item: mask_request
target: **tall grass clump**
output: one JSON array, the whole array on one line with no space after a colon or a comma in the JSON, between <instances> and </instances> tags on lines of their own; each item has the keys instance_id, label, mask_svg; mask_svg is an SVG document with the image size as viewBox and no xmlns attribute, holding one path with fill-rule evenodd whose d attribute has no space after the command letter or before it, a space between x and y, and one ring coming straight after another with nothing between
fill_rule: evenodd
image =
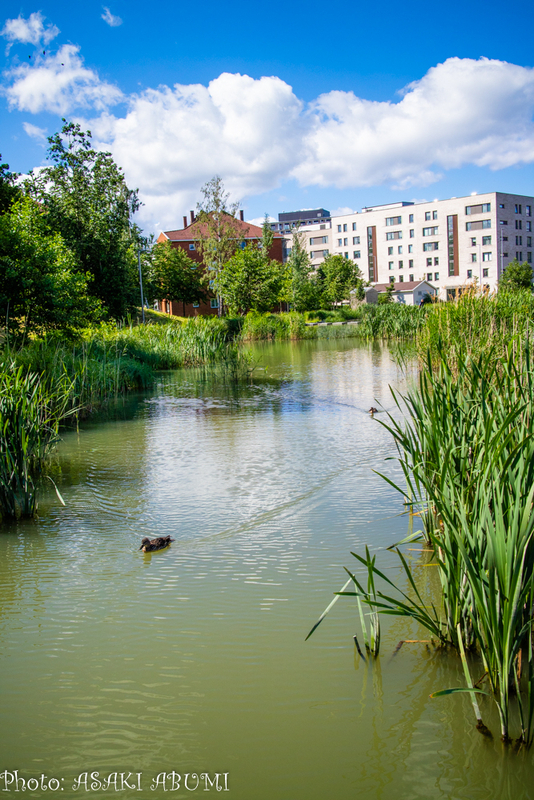
<instances>
[{"instance_id":1,"label":"tall grass clump","mask_svg":"<svg viewBox=\"0 0 534 800\"><path fill-rule=\"evenodd\" d=\"M244 317L240 338L243 341L266 340L283 340L292 339L315 338L314 329L306 327L306 319L303 314L293 311L279 314L251 312Z\"/></svg>"},{"instance_id":2,"label":"tall grass clump","mask_svg":"<svg viewBox=\"0 0 534 800\"><path fill-rule=\"evenodd\" d=\"M459 299L453 302L431 304L428 308L425 324L419 329L417 337L417 347L420 360L425 361L429 351L433 362L439 361L441 348L447 352L449 362L453 368L458 358L466 355L475 357L491 349L497 357L506 357L507 348L509 341L521 341L532 334L534 315L534 296L529 290L511 292L501 291L494 295L480 294L470 291L464 292Z\"/></svg>"},{"instance_id":3,"label":"tall grass clump","mask_svg":"<svg viewBox=\"0 0 534 800\"><path fill-rule=\"evenodd\" d=\"M0 518L32 517L36 510L36 493L38 478L47 456L58 439L59 426L69 411L72 388L70 381L64 376L58 380L47 380L36 374L25 372L23 368L11 364L0 370Z\"/></svg>"},{"instance_id":4,"label":"tall grass clump","mask_svg":"<svg viewBox=\"0 0 534 800\"><path fill-rule=\"evenodd\" d=\"M394 397L408 419L403 425L391 416L385 426L395 438L407 488L398 488L410 509L421 513L426 539L433 549L441 586L442 599L439 608L424 601L405 557L397 550L410 589L401 593L368 555L355 558L380 580L383 588L372 596L351 572L356 594L378 612L414 618L443 646L456 647L464 665L467 686L436 692L436 696L463 690L471 694L479 728L483 726L474 692L489 693L497 703L502 741L510 741L511 709L516 702L521 743L530 747L534 737L534 662L532 635L534 604L534 418L533 373L529 344L509 343L505 356L498 358L493 350L474 356L458 356L452 369L441 347L436 350L437 360L429 353L417 387L403 397ZM470 651L481 659L487 690L472 682L465 654Z\"/></svg>"}]
</instances>

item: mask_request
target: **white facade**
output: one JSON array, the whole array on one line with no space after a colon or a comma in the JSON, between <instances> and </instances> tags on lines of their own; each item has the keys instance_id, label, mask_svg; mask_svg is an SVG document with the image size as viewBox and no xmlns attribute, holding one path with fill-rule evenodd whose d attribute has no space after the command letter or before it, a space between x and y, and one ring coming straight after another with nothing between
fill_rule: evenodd
<instances>
[{"instance_id":1,"label":"white facade","mask_svg":"<svg viewBox=\"0 0 534 800\"><path fill-rule=\"evenodd\" d=\"M355 261L366 279L373 283L427 281L437 288L441 299L450 299L465 287L474 284L494 290L503 271L509 262L516 258L521 262L533 263L533 221L534 197L494 192L432 202L414 203L401 202L364 209L360 212L332 218L330 225L305 226L306 246L315 267L329 254L340 254Z\"/></svg>"}]
</instances>

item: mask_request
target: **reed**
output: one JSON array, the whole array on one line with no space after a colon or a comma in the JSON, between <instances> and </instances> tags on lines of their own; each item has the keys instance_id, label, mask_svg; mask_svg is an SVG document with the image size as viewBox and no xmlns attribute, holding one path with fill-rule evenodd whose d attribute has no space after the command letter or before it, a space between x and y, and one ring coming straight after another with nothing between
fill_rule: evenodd
<instances>
[{"instance_id":1,"label":"reed","mask_svg":"<svg viewBox=\"0 0 534 800\"><path fill-rule=\"evenodd\" d=\"M63 419L68 415L72 388L70 381L64 376L58 380L44 380L37 374L24 372L23 368L11 364L0 373L0 518L33 517L37 508L36 491L38 478L48 454L58 439L58 430Z\"/></svg>"},{"instance_id":2,"label":"reed","mask_svg":"<svg viewBox=\"0 0 534 800\"><path fill-rule=\"evenodd\" d=\"M443 646L455 647L461 656L469 650L479 656L500 717L501 739L510 742L511 706L517 703L521 744L531 746L534 736L534 661L532 642L534 598L534 440L532 428L534 417L533 375L529 342L522 346L512 339L501 358L492 350L465 357L458 349L453 367L441 348L429 353L417 387L395 401L407 418L403 425L391 416L383 423L395 438L407 487L394 486L403 494L407 507L421 514L426 540L432 546L441 584L442 601L439 609L422 597L410 567L401 551L397 550L410 590L401 593L366 551L365 557L353 553L360 564L376 576L381 588L372 593L349 571L355 589L344 594L355 595L378 612L416 619ZM468 680L468 686L444 690L435 696L468 690L473 698L475 690ZM484 729L479 710L478 726Z\"/></svg>"}]
</instances>

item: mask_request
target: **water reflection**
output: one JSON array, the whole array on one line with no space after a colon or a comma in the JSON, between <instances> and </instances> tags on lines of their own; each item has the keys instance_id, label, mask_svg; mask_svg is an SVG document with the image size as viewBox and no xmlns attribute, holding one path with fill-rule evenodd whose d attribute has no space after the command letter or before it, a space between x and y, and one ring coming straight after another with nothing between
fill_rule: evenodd
<instances>
[{"instance_id":1,"label":"water reflection","mask_svg":"<svg viewBox=\"0 0 534 800\"><path fill-rule=\"evenodd\" d=\"M323 341L258 346L263 368L251 383L235 387L214 382L205 372L164 373L154 392L125 404L118 420L85 421L66 435L58 457L56 475L67 506L60 508L52 491L43 501L40 520L4 528L0 537L2 695L0 741L5 763L31 774L76 776L84 770L144 772L144 786L162 770L230 772L230 789L236 800L382 798L530 797L531 757L502 758L500 742L487 742L474 729L471 706L465 696L429 701L430 692L462 681L457 661L422 644L405 645L391 657L400 639L426 637L401 619L385 621L380 661L366 664L354 654L353 633L359 630L355 606L341 600L307 644L305 634L345 579L343 565L351 566L350 550L379 549L383 568L400 577L397 558L383 549L406 535L407 522L399 496L371 470L379 469L400 480L399 468L383 459L394 454L387 432L366 412L371 404L394 408L388 385L403 386L405 379L385 346ZM176 540L168 550L146 556L138 551L141 538L169 534ZM420 554L413 551L418 577L433 593L436 577Z\"/></svg>"}]
</instances>

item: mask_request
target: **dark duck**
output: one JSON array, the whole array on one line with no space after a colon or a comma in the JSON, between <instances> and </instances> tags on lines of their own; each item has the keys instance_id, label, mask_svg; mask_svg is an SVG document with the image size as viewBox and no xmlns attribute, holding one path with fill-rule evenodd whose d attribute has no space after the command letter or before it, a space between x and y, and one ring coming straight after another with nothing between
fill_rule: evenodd
<instances>
[{"instance_id":1,"label":"dark duck","mask_svg":"<svg viewBox=\"0 0 534 800\"><path fill-rule=\"evenodd\" d=\"M145 537L142 541L140 549L145 553L157 551L168 547L170 543L174 541L169 535L164 537L158 537L151 540Z\"/></svg>"}]
</instances>

